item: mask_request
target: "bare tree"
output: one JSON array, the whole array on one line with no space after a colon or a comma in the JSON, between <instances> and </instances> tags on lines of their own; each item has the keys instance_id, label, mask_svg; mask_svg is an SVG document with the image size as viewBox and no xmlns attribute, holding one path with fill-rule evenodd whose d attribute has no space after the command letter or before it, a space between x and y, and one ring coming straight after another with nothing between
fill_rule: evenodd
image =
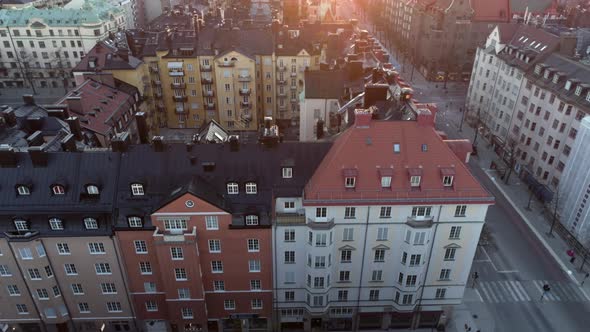
<instances>
[{"instance_id":1,"label":"bare tree","mask_svg":"<svg viewBox=\"0 0 590 332\"><path fill-rule=\"evenodd\" d=\"M508 184L511 174L516 162L516 148L519 142L512 136L510 136L504 146L504 151L503 160L507 162L508 169L506 175L504 176L504 180L505 184Z\"/></svg>"},{"instance_id":2,"label":"bare tree","mask_svg":"<svg viewBox=\"0 0 590 332\"><path fill-rule=\"evenodd\" d=\"M34 57L30 54L23 48L21 47L15 56L18 68L21 74L23 79L32 89L34 94L38 94L34 83L34 75L35 71L32 65L34 62Z\"/></svg>"}]
</instances>

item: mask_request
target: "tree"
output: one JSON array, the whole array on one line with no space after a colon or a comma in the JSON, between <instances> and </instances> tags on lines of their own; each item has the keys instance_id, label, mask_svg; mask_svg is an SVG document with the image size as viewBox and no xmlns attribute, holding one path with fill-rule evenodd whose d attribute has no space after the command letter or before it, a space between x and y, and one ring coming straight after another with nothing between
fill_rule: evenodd
<instances>
[{"instance_id":1,"label":"tree","mask_svg":"<svg viewBox=\"0 0 590 332\"><path fill-rule=\"evenodd\" d=\"M23 47L16 53L16 60L18 68L21 73L22 77L26 83L28 83L29 87L33 90L33 94L37 94L36 88L34 82L34 70L31 65L34 60L33 56L27 52Z\"/></svg>"},{"instance_id":2,"label":"tree","mask_svg":"<svg viewBox=\"0 0 590 332\"><path fill-rule=\"evenodd\" d=\"M505 184L508 184L511 174L516 162L516 148L518 144L518 143L515 137L511 136L510 136L504 146L504 153L507 154L503 156L503 161L504 159L506 162L506 158L508 158L508 162L507 163L508 169L506 175L504 176L504 180Z\"/></svg>"}]
</instances>

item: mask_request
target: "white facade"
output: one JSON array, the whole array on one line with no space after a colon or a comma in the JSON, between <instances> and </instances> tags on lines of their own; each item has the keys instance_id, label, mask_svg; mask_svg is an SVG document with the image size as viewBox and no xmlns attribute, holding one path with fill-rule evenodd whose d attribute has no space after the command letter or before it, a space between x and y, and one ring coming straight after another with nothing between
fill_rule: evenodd
<instances>
[{"instance_id":1,"label":"white facade","mask_svg":"<svg viewBox=\"0 0 590 332\"><path fill-rule=\"evenodd\" d=\"M317 123L320 119L324 121L324 135L327 135L328 122L330 119L330 113L336 113L340 107L339 101L336 99L314 99L302 98L300 105L300 116L299 114L300 121L299 134L300 132L299 140L303 142L317 140Z\"/></svg>"},{"instance_id":2,"label":"white facade","mask_svg":"<svg viewBox=\"0 0 590 332\"><path fill-rule=\"evenodd\" d=\"M329 206L301 206L301 198L278 198L276 202L277 220L274 231L275 288L280 322L300 322L311 317L322 317L327 324L338 324L337 319L348 319L355 321L356 313L411 312L419 305L426 310L442 310L442 306L461 303L469 273L488 206L480 204L465 205L464 215L456 215L457 205L426 205L431 208L425 217L412 216L413 205ZM293 201L295 208L290 215L284 209L286 201ZM384 313L381 323L382 328L388 328L390 316ZM325 217L315 217L322 214L325 207ZM286 261L293 255L294 262ZM447 279L445 270L449 270Z\"/></svg>"},{"instance_id":3,"label":"white facade","mask_svg":"<svg viewBox=\"0 0 590 332\"><path fill-rule=\"evenodd\" d=\"M573 146L570 161L564 169L564 173L560 185L560 206L561 222L587 247L590 243L590 210L587 203L590 196L590 145L586 143L590 142L590 117L585 117L581 122L577 139Z\"/></svg>"}]
</instances>

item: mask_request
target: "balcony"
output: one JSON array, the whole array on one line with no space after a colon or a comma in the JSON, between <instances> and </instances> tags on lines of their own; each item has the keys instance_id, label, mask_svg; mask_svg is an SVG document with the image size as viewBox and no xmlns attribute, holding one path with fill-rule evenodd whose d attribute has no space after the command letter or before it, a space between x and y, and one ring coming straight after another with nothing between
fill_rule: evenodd
<instances>
[{"instance_id":1,"label":"balcony","mask_svg":"<svg viewBox=\"0 0 590 332\"><path fill-rule=\"evenodd\" d=\"M277 78L277 83L281 85L285 85L287 83L286 80L279 78Z\"/></svg>"},{"instance_id":2,"label":"balcony","mask_svg":"<svg viewBox=\"0 0 590 332\"><path fill-rule=\"evenodd\" d=\"M250 95L251 93L251 89L247 88L246 89L242 88L241 88L239 92L239 94L244 96L245 95Z\"/></svg>"},{"instance_id":3,"label":"balcony","mask_svg":"<svg viewBox=\"0 0 590 332\"><path fill-rule=\"evenodd\" d=\"M209 97L213 97L214 95L214 91L212 90L204 90L203 92L203 96Z\"/></svg>"},{"instance_id":4,"label":"balcony","mask_svg":"<svg viewBox=\"0 0 590 332\"><path fill-rule=\"evenodd\" d=\"M173 70L175 71L171 71L170 70L169 75L175 77L184 76L184 71L180 70Z\"/></svg>"},{"instance_id":5,"label":"balcony","mask_svg":"<svg viewBox=\"0 0 590 332\"><path fill-rule=\"evenodd\" d=\"M205 65L201 64L200 68L201 72L211 72L212 70L212 66L210 65Z\"/></svg>"},{"instance_id":6,"label":"balcony","mask_svg":"<svg viewBox=\"0 0 590 332\"><path fill-rule=\"evenodd\" d=\"M297 103L298 101L298 99L296 98L292 98L290 99L291 103Z\"/></svg>"},{"instance_id":7,"label":"balcony","mask_svg":"<svg viewBox=\"0 0 590 332\"><path fill-rule=\"evenodd\" d=\"M238 82L250 82L252 78L251 75L239 75L238 78Z\"/></svg>"},{"instance_id":8,"label":"balcony","mask_svg":"<svg viewBox=\"0 0 590 332\"><path fill-rule=\"evenodd\" d=\"M288 94L284 91L279 91L277 95L280 97L286 97L287 95Z\"/></svg>"},{"instance_id":9,"label":"balcony","mask_svg":"<svg viewBox=\"0 0 590 332\"><path fill-rule=\"evenodd\" d=\"M201 81L202 84L211 84L213 83L213 79L211 78L202 78Z\"/></svg>"},{"instance_id":10,"label":"balcony","mask_svg":"<svg viewBox=\"0 0 590 332\"><path fill-rule=\"evenodd\" d=\"M173 96L172 98L174 102L186 102L188 99L188 97L186 96Z\"/></svg>"},{"instance_id":11,"label":"balcony","mask_svg":"<svg viewBox=\"0 0 590 332\"><path fill-rule=\"evenodd\" d=\"M250 103L252 102L241 101L240 104L243 107L250 108L252 104Z\"/></svg>"},{"instance_id":12,"label":"balcony","mask_svg":"<svg viewBox=\"0 0 590 332\"><path fill-rule=\"evenodd\" d=\"M9 240L16 241L29 241L34 239L38 237L40 233L38 232L40 231L32 230L18 231L14 230L16 231L8 231L4 232L4 234Z\"/></svg>"},{"instance_id":13,"label":"balcony","mask_svg":"<svg viewBox=\"0 0 590 332\"><path fill-rule=\"evenodd\" d=\"M282 72L286 71L287 69L287 67L285 66L277 66L277 71Z\"/></svg>"},{"instance_id":14,"label":"balcony","mask_svg":"<svg viewBox=\"0 0 590 332\"><path fill-rule=\"evenodd\" d=\"M313 229L331 229L334 225L334 218L326 219L324 217L325 221L320 221L318 217L314 220L315 219L307 218L307 226Z\"/></svg>"},{"instance_id":15,"label":"balcony","mask_svg":"<svg viewBox=\"0 0 590 332\"><path fill-rule=\"evenodd\" d=\"M280 105L278 106L279 110L281 110L283 111L287 110L287 106L285 105Z\"/></svg>"},{"instance_id":16,"label":"balcony","mask_svg":"<svg viewBox=\"0 0 590 332\"><path fill-rule=\"evenodd\" d=\"M296 77L297 76L297 72L291 72L290 75L292 77Z\"/></svg>"},{"instance_id":17,"label":"balcony","mask_svg":"<svg viewBox=\"0 0 590 332\"><path fill-rule=\"evenodd\" d=\"M157 227L153 234L154 241L156 244L175 243L181 243L190 244L195 243L196 239L196 227L193 227L192 230L182 230L177 233L164 230L162 230Z\"/></svg>"},{"instance_id":18,"label":"balcony","mask_svg":"<svg viewBox=\"0 0 590 332\"><path fill-rule=\"evenodd\" d=\"M149 69L150 73L159 73L159 68L156 66L149 66Z\"/></svg>"},{"instance_id":19,"label":"balcony","mask_svg":"<svg viewBox=\"0 0 590 332\"><path fill-rule=\"evenodd\" d=\"M219 63L219 66L222 67L232 67L234 66L234 62L232 61L223 61Z\"/></svg>"},{"instance_id":20,"label":"balcony","mask_svg":"<svg viewBox=\"0 0 590 332\"><path fill-rule=\"evenodd\" d=\"M184 83L171 83L171 88L176 89L182 89L186 88L186 84Z\"/></svg>"},{"instance_id":21,"label":"balcony","mask_svg":"<svg viewBox=\"0 0 590 332\"><path fill-rule=\"evenodd\" d=\"M187 110L184 106L182 107L175 107L175 112L178 114L184 114L188 111Z\"/></svg>"},{"instance_id":22,"label":"balcony","mask_svg":"<svg viewBox=\"0 0 590 332\"><path fill-rule=\"evenodd\" d=\"M152 80L152 84L156 86L161 86L161 81L159 80Z\"/></svg>"},{"instance_id":23,"label":"balcony","mask_svg":"<svg viewBox=\"0 0 590 332\"><path fill-rule=\"evenodd\" d=\"M154 94L154 96L158 99L162 98L162 92L160 91L155 91Z\"/></svg>"},{"instance_id":24,"label":"balcony","mask_svg":"<svg viewBox=\"0 0 590 332\"><path fill-rule=\"evenodd\" d=\"M305 224L306 220L305 215L303 214L301 215L293 213L277 213L276 216L276 223L279 225L301 225Z\"/></svg>"},{"instance_id":25,"label":"balcony","mask_svg":"<svg viewBox=\"0 0 590 332\"><path fill-rule=\"evenodd\" d=\"M215 103L206 103L205 106L205 110L215 110Z\"/></svg>"},{"instance_id":26,"label":"balcony","mask_svg":"<svg viewBox=\"0 0 590 332\"><path fill-rule=\"evenodd\" d=\"M433 221L434 217L432 216L418 217L412 216L408 216L407 219L406 224L414 228L429 228L433 225Z\"/></svg>"},{"instance_id":27,"label":"balcony","mask_svg":"<svg viewBox=\"0 0 590 332\"><path fill-rule=\"evenodd\" d=\"M290 88L292 90L297 90L297 86L295 85L291 85Z\"/></svg>"}]
</instances>

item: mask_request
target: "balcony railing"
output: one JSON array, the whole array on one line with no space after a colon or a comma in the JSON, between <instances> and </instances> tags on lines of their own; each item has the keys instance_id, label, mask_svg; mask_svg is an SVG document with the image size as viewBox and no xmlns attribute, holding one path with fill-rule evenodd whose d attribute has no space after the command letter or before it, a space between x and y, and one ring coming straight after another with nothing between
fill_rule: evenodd
<instances>
[{"instance_id":1,"label":"balcony railing","mask_svg":"<svg viewBox=\"0 0 590 332\"><path fill-rule=\"evenodd\" d=\"M331 219L324 218L324 220L322 220L318 218L315 219L307 218L307 223L308 227L315 229L331 229L334 225L334 218L329 218Z\"/></svg>"},{"instance_id":2,"label":"balcony railing","mask_svg":"<svg viewBox=\"0 0 590 332\"><path fill-rule=\"evenodd\" d=\"M232 67L234 66L234 62L232 61L222 61L224 62L220 62L219 65L221 67Z\"/></svg>"},{"instance_id":3,"label":"balcony railing","mask_svg":"<svg viewBox=\"0 0 590 332\"><path fill-rule=\"evenodd\" d=\"M287 110L287 105L279 105L278 108L279 106L279 110Z\"/></svg>"},{"instance_id":4,"label":"balcony railing","mask_svg":"<svg viewBox=\"0 0 590 332\"><path fill-rule=\"evenodd\" d=\"M178 89L182 89L186 88L186 84L184 83L171 83L171 88Z\"/></svg>"},{"instance_id":5,"label":"balcony railing","mask_svg":"<svg viewBox=\"0 0 590 332\"><path fill-rule=\"evenodd\" d=\"M241 94L239 95L250 95L251 91L251 89L247 88L245 88L247 89L241 88L239 93Z\"/></svg>"},{"instance_id":6,"label":"balcony railing","mask_svg":"<svg viewBox=\"0 0 590 332\"><path fill-rule=\"evenodd\" d=\"M200 68L201 70L201 72L211 72L212 70L212 66L210 65L205 65L201 64Z\"/></svg>"},{"instance_id":7,"label":"balcony railing","mask_svg":"<svg viewBox=\"0 0 590 332\"><path fill-rule=\"evenodd\" d=\"M184 76L184 71L178 70L174 70L176 71L170 71L169 74L171 76Z\"/></svg>"},{"instance_id":8,"label":"balcony railing","mask_svg":"<svg viewBox=\"0 0 590 332\"><path fill-rule=\"evenodd\" d=\"M285 66L277 66L277 71L282 72L286 71L287 69L287 67Z\"/></svg>"},{"instance_id":9,"label":"balcony railing","mask_svg":"<svg viewBox=\"0 0 590 332\"><path fill-rule=\"evenodd\" d=\"M407 219L406 224L412 227L417 228L428 228L432 226L434 217L432 216L418 217L412 216L408 216Z\"/></svg>"},{"instance_id":10,"label":"balcony railing","mask_svg":"<svg viewBox=\"0 0 590 332\"><path fill-rule=\"evenodd\" d=\"M297 72L291 72L290 75L292 77L296 77L297 76Z\"/></svg>"},{"instance_id":11,"label":"balcony railing","mask_svg":"<svg viewBox=\"0 0 590 332\"><path fill-rule=\"evenodd\" d=\"M186 102L188 99L188 97L186 96L174 96L172 97L174 102Z\"/></svg>"},{"instance_id":12,"label":"balcony railing","mask_svg":"<svg viewBox=\"0 0 590 332\"><path fill-rule=\"evenodd\" d=\"M293 213L292 214L288 213L277 213L276 216L276 223L279 224L287 225L294 224L305 224L306 220L305 215L300 215Z\"/></svg>"},{"instance_id":13,"label":"balcony railing","mask_svg":"<svg viewBox=\"0 0 590 332\"><path fill-rule=\"evenodd\" d=\"M251 107L251 102L249 102L241 101L240 104L243 107L247 107L247 108Z\"/></svg>"},{"instance_id":14,"label":"balcony railing","mask_svg":"<svg viewBox=\"0 0 590 332\"><path fill-rule=\"evenodd\" d=\"M211 84L213 83L213 79L211 78L202 78L201 81L202 84Z\"/></svg>"},{"instance_id":15,"label":"balcony railing","mask_svg":"<svg viewBox=\"0 0 590 332\"><path fill-rule=\"evenodd\" d=\"M152 80L152 84L156 85L157 86L161 86L161 81L159 80Z\"/></svg>"},{"instance_id":16,"label":"balcony railing","mask_svg":"<svg viewBox=\"0 0 590 332\"><path fill-rule=\"evenodd\" d=\"M286 97L287 95L288 94L284 91L281 92L280 90L278 93L279 98L280 97Z\"/></svg>"},{"instance_id":17,"label":"balcony railing","mask_svg":"<svg viewBox=\"0 0 590 332\"><path fill-rule=\"evenodd\" d=\"M295 85L291 85L290 88L292 90L297 90L297 86Z\"/></svg>"},{"instance_id":18,"label":"balcony railing","mask_svg":"<svg viewBox=\"0 0 590 332\"><path fill-rule=\"evenodd\" d=\"M251 81L252 78L251 75L239 75L238 77L238 81L241 82L247 82Z\"/></svg>"},{"instance_id":19,"label":"balcony railing","mask_svg":"<svg viewBox=\"0 0 590 332\"><path fill-rule=\"evenodd\" d=\"M184 107L176 107L175 110L176 113L179 114L183 114L187 111L186 110Z\"/></svg>"},{"instance_id":20,"label":"balcony railing","mask_svg":"<svg viewBox=\"0 0 590 332\"><path fill-rule=\"evenodd\" d=\"M287 83L285 79L283 79L277 78L277 83L281 85L283 85Z\"/></svg>"},{"instance_id":21,"label":"balcony railing","mask_svg":"<svg viewBox=\"0 0 590 332\"><path fill-rule=\"evenodd\" d=\"M205 106L205 110L215 110L215 103L206 103Z\"/></svg>"},{"instance_id":22,"label":"balcony railing","mask_svg":"<svg viewBox=\"0 0 590 332\"><path fill-rule=\"evenodd\" d=\"M154 239L156 243L194 243L196 239L196 227L193 227L192 230L188 230L180 231L179 233L175 233L163 230L156 228L153 234Z\"/></svg>"},{"instance_id":23,"label":"balcony railing","mask_svg":"<svg viewBox=\"0 0 590 332\"><path fill-rule=\"evenodd\" d=\"M213 97L214 95L214 91L212 90L204 90L203 93L204 96L209 97Z\"/></svg>"}]
</instances>

